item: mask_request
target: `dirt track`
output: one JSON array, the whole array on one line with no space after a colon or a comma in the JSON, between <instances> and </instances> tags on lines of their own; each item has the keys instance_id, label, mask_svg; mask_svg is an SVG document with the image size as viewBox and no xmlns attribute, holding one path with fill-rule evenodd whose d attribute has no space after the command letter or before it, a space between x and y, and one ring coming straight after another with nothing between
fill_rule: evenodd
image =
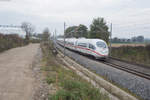
<instances>
[{"instance_id":1,"label":"dirt track","mask_svg":"<svg viewBox=\"0 0 150 100\"><path fill-rule=\"evenodd\" d=\"M33 92L34 91L33 87L34 82L34 78L32 74L31 64L34 59L34 57L37 53L38 52L39 44L31 44L29 45L24 47L16 48L12 49L2 53L0 53L0 100L32 100Z\"/></svg>"}]
</instances>

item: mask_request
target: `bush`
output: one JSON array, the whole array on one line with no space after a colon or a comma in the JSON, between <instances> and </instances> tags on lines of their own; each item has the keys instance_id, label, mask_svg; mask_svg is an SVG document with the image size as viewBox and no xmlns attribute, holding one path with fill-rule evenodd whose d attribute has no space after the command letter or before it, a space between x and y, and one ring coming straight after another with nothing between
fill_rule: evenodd
<instances>
[{"instance_id":1,"label":"bush","mask_svg":"<svg viewBox=\"0 0 150 100\"><path fill-rule=\"evenodd\" d=\"M16 34L10 34L8 35L0 34L0 52L5 51L3 50L7 50L11 48L15 48L16 47L25 45L26 43L24 39L20 37Z\"/></svg>"},{"instance_id":2,"label":"bush","mask_svg":"<svg viewBox=\"0 0 150 100\"><path fill-rule=\"evenodd\" d=\"M30 43L39 43L42 42L38 39L32 39L31 38Z\"/></svg>"},{"instance_id":3,"label":"bush","mask_svg":"<svg viewBox=\"0 0 150 100\"><path fill-rule=\"evenodd\" d=\"M111 52L112 56L113 57L118 58L124 60L132 62L146 65L150 65L150 45L146 45L148 46L143 47L145 46L141 46L133 47L129 46L115 47L112 48L112 54Z\"/></svg>"},{"instance_id":4,"label":"bush","mask_svg":"<svg viewBox=\"0 0 150 100\"><path fill-rule=\"evenodd\" d=\"M150 57L150 44L148 45L146 45L146 49L148 53L149 59Z\"/></svg>"}]
</instances>

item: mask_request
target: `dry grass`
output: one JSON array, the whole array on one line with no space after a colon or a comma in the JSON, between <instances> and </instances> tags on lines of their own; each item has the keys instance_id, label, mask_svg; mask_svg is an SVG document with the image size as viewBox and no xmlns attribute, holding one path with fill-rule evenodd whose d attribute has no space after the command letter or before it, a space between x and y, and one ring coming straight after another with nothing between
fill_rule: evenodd
<instances>
[{"instance_id":1,"label":"dry grass","mask_svg":"<svg viewBox=\"0 0 150 100\"><path fill-rule=\"evenodd\" d=\"M112 47L116 47L127 46L136 47L141 46L145 47L147 45L145 44L144 44L140 43L142 44L138 43L114 43L113 42Z\"/></svg>"}]
</instances>

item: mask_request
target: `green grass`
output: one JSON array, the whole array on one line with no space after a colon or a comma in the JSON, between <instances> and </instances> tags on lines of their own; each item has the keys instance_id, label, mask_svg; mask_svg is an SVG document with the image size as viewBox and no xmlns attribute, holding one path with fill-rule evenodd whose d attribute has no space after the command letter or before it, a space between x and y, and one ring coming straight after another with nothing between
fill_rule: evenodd
<instances>
[{"instance_id":1,"label":"green grass","mask_svg":"<svg viewBox=\"0 0 150 100\"><path fill-rule=\"evenodd\" d=\"M92 87L88 84L86 83L73 80L66 80L60 85L64 88L56 92L57 93L50 98L53 100L61 100L59 99L64 100L109 100L108 96L106 95L102 95L99 91L99 89L97 89L93 87Z\"/></svg>"},{"instance_id":2,"label":"green grass","mask_svg":"<svg viewBox=\"0 0 150 100\"><path fill-rule=\"evenodd\" d=\"M46 81L49 85L53 83L55 83L55 79L50 77L46 77Z\"/></svg>"},{"instance_id":3,"label":"green grass","mask_svg":"<svg viewBox=\"0 0 150 100\"><path fill-rule=\"evenodd\" d=\"M108 94L104 94L100 93L99 89L96 88L91 85L90 83L83 79L74 72L71 70L66 70L65 68L61 67L61 61L51 52L52 50L52 45L48 46L49 44L47 43L45 43L41 45L42 50L43 54L43 64L41 70L44 71L45 75L46 82L49 84L53 84L57 89L56 88L56 93L53 94L49 93L49 100L109 100L109 99L107 95Z\"/></svg>"}]
</instances>

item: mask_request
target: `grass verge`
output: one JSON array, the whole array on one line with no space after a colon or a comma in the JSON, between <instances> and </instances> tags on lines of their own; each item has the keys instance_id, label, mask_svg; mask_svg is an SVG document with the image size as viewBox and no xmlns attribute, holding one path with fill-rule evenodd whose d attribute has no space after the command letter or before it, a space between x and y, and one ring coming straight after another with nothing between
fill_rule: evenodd
<instances>
[{"instance_id":1,"label":"grass verge","mask_svg":"<svg viewBox=\"0 0 150 100\"><path fill-rule=\"evenodd\" d=\"M45 76L45 81L54 88L55 86L55 91L53 92L50 91L49 96L49 100L109 100L109 99L107 95L108 94L104 94L100 93L99 89L96 88L91 85L90 83L83 79L74 72L70 70L68 70L62 67L62 65L58 58L52 53L53 49L53 45L52 47L51 43L42 43L41 46L43 54L42 66L41 69L44 73L46 77Z\"/></svg>"}]
</instances>

